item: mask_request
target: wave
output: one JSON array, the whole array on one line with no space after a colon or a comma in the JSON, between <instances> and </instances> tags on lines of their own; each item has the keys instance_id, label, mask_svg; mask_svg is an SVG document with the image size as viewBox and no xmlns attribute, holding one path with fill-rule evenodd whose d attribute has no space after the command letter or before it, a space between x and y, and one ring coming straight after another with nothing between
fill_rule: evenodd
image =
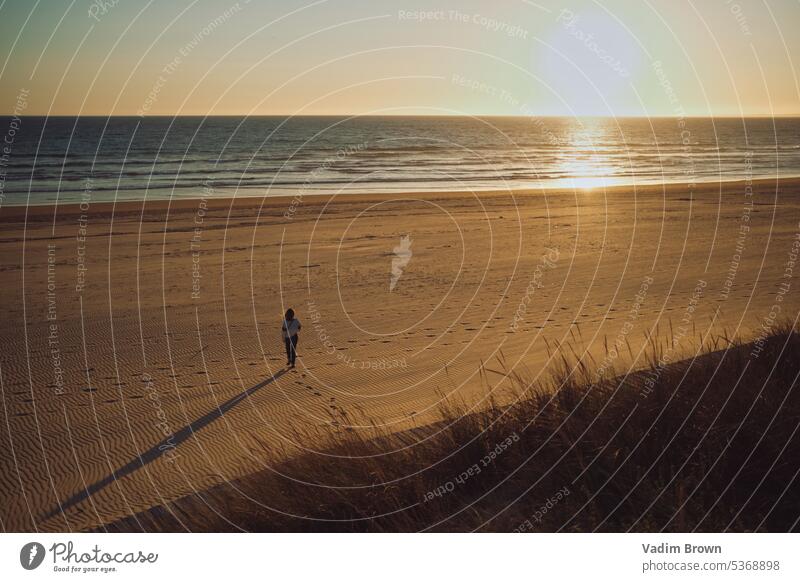
<instances>
[{"instance_id":1,"label":"wave","mask_svg":"<svg viewBox=\"0 0 800 582\"><path fill-rule=\"evenodd\" d=\"M675 120L602 120L593 125L563 118L512 118L490 119L491 127L469 118L357 118L335 126L327 118L261 118L234 120L225 118L161 120L113 118L109 120L25 118L29 131L21 132L8 159L0 162L0 191L14 197L57 193L60 199L74 198L88 186L105 195L116 192L133 197L156 191L187 193L203 187L284 190L386 189L391 188L446 189L462 184L482 187L515 188L585 177L605 178L613 182L685 181L688 173L701 179L743 179L747 170L754 178L785 174L800 175L800 119L740 120L688 119L692 143L685 147Z\"/></svg>"}]
</instances>

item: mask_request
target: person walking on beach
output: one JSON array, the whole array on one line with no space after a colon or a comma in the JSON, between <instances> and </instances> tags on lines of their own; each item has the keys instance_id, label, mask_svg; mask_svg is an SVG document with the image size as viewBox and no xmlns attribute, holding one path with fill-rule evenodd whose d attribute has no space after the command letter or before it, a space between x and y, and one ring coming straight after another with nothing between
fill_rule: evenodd
<instances>
[{"instance_id":1,"label":"person walking on beach","mask_svg":"<svg viewBox=\"0 0 800 582\"><path fill-rule=\"evenodd\" d=\"M297 354L298 332L301 328L301 324L299 320L295 318L294 310L290 308L286 311L284 320L282 326L282 334L284 339L287 358L287 366L294 368Z\"/></svg>"}]
</instances>

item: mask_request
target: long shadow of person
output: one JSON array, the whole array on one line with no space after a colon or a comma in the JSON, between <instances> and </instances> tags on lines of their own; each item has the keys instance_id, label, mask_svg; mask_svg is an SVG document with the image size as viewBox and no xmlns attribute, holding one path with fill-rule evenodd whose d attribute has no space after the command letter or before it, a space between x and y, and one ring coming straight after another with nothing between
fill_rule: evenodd
<instances>
[{"instance_id":1,"label":"long shadow of person","mask_svg":"<svg viewBox=\"0 0 800 582\"><path fill-rule=\"evenodd\" d=\"M87 499L117 480L122 478L151 463L160 457L173 453L178 445L184 442L191 436L221 417L243 400L256 392L260 389L274 382L288 371L282 369L266 380L247 389L168 437L159 443L102 479L89 485L62 503L45 515L43 519L48 519L62 512Z\"/></svg>"}]
</instances>

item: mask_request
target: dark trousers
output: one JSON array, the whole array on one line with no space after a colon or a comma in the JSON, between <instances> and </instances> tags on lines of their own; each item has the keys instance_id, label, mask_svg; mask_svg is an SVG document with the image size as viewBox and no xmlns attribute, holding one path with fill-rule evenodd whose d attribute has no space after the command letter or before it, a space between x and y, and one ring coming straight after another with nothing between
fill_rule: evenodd
<instances>
[{"instance_id":1,"label":"dark trousers","mask_svg":"<svg viewBox=\"0 0 800 582\"><path fill-rule=\"evenodd\" d=\"M294 335L290 338L285 338L285 346L287 357L287 361L293 366L294 366L296 358L297 345L298 341L298 335Z\"/></svg>"}]
</instances>

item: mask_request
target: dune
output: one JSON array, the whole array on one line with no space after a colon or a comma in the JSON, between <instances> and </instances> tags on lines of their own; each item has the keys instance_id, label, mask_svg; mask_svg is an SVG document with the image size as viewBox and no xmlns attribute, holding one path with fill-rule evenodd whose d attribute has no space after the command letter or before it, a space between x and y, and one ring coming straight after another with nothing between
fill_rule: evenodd
<instances>
[{"instance_id":1,"label":"dune","mask_svg":"<svg viewBox=\"0 0 800 582\"><path fill-rule=\"evenodd\" d=\"M600 371L643 366L638 357L649 338L678 338L667 350L671 361L692 353L710 333L756 339L780 319L796 320L799 305L793 282L799 227L798 180L597 190L363 195L332 197L203 199L162 202L15 207L0 208L0 261L4 315L0 375L6 423L0 434L0 519L8 531L69 531L93 529L145 510L275 466L296 454L325 452L331 427L370 434L377 430L396 432L428 426L442 400L455 395L479 409L490 394L504 399L503 370L524 370L534 381L552 367L548 347L576 337ZM286 371L279 320L293 306L302 324L297 370Z\"/></svg>"}]
</instances>

